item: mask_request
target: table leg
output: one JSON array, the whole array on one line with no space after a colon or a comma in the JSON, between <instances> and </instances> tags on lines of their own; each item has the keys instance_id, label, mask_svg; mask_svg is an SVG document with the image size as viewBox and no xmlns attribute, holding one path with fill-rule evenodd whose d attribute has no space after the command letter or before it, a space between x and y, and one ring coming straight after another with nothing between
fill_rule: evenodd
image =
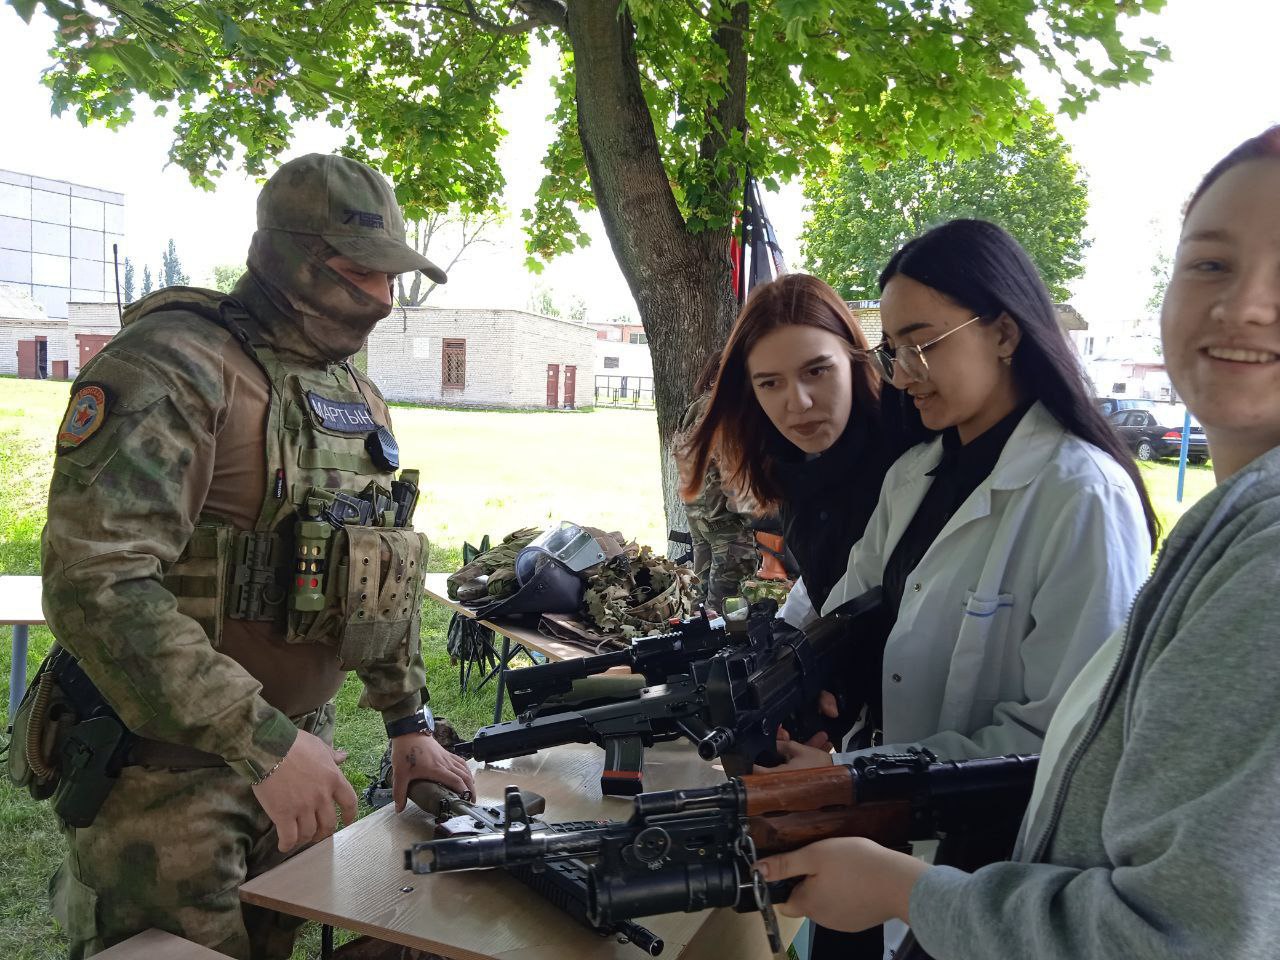
<instances>
[{"instance_id":1,"label":"table leg","mask_svg":"<svg viewBox=\"0 0 1280 960\"><path fill-rule=\"evenodd\" d=\"M502 642L501 660L497 668L496 693L494 724L501 722L501 718L505 691L505 678L504 673L510 654L510 637L503 635Z\"/></svg>"},{"instance_id":2,"label":"table leg","mask_svg":"<svg viewBox=\"0 0 1280 960\"><path fill-rule=\"evenodd\" d=\"M13 720L26 689L26 661L28 648L29 628L27 624L16 624L12 626L11 667L9 690L8 717L8 725L12 726Z\"/></svg>"}]
</instances>

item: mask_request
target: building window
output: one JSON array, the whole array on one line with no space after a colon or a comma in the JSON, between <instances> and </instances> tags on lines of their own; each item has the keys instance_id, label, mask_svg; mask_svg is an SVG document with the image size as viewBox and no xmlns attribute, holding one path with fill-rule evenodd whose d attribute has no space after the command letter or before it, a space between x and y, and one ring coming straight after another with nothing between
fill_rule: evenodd
<instances>
[{"instance_id":1,"label":"building window","mask_svg":"<svg viewBox=\"0 0 1280 960\"><path fill-rule=\"evenodd\" d=\"M442 388L447 389L463 389L465 385L466 359L466 339L444 339L442 349Z\"/></svg>"},{"instance_id":2,"label":"building window","mask_svg":"<svg viewBox=\"0 0 1280 960\"><path fill-rule=\"evenodd\" d=\"M619 357L609 357L607 356L603 358L603 365L604 369L619 369Z\"/></svg>"},{"instance_id":3,"label":"building window","mask_svg":"<svg viewBox=\"0 0 1280 960\"><path fill-rule=\"evenodd\" d=\"M631 333L629 336L629 343L639 345L647 344L647 336L643 333Z\"/></svg>"}]
</instances>

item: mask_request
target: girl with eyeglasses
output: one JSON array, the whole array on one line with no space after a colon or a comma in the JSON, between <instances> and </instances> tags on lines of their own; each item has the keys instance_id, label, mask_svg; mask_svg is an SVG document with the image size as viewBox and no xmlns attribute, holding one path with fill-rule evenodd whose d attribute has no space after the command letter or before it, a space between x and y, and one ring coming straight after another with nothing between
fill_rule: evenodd
<instances>
[{"instance_id":1,"label":"girl with eyeglasses","mask_svg":"<svg viewBox=\"0 0 1280 960\"><path fill-rule=\"evenodd\" d=\"M825 601L826 610L879 588L887 635L868 631L855 638L866 673L868 708L855 746L920 744L952 759L1038 751L1046 726L1064 690L1106 635L1120 623L1147 571L1157 523L1136 466L1097 409L1041 279L1021 246L995 224L957 219L905 244L881 274L881 316L886 338L870 355L887 386L881 401L939 436L905 453L890 470L865 535L851 550L845 575ZM831 763L827 752L786 743L790 767Z\"/></svg>"},{"instance_id":2,"label":"girl with eyeglasses","mask_svg":"<svg viewBox=\"0 0 1280 960\"><path fill-rule=\"evenodd\" d=\"M921 862L862 839L828 840L759 864L768 880L805 876L780 912L801 913L845 930L859 930L895 917L910 923L921 947L937 960L974 960L998 956L1061 960L1204 958L1240 960L1275 956L1280 932L1280 714L1275 707L1280 668L1275 649L1280 573L1280 126L1234 149L1207 174L1188 204L1161 320L1166 366L1176 389L1208 434L1218 486L1179 520L1129 615L1067 689L1045 737L1035 785L1012 860L968 872Z\"/></svg>"}]
</instances>

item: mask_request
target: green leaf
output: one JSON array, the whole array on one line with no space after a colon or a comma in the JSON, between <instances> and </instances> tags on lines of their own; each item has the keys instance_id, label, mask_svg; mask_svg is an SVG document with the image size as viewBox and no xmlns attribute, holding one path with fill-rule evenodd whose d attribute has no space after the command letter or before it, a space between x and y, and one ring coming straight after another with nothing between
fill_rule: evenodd
<instances>
[{"instance_id":1,"label":"green leaf","mask_svg":"<svg viewBox=\"0 0 1280 960\"><path fill-rule=\"evenodd\" d=\"M31 23L32 17L38 4L38 0L9 0L10 4L27 25Z\"/></svg>"}]
</instances>

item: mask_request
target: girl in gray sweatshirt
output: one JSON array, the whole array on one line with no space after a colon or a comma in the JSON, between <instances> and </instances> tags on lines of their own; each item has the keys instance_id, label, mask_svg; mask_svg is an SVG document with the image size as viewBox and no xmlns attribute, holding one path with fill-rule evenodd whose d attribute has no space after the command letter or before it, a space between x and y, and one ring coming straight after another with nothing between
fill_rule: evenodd
<instances>
[{"instance_id":1,"label":"girl in gray sweatshirt","mask_svg":"<svg viewBox=\"0 0 1280 960\"><path fill-rule=\"evenodd\" d=\"M921 946L937 960L1011 958L1045 960L1250 960L1280 957L1280 481L1280 131L1279 126L1233 150L1209 172L1189 202L1162 316L1162 336L1169 377L1208 435L1219 485L1176 524L1126 623L1087 665L1063 698L1047 733L1037 780L1013 859L969 872L928 864L857 837L829 840L759 862L765 878L806 877L779 912L808 915L824 926L855 931L896 917L910 923Z\"/></svg>"}]
</instances>

